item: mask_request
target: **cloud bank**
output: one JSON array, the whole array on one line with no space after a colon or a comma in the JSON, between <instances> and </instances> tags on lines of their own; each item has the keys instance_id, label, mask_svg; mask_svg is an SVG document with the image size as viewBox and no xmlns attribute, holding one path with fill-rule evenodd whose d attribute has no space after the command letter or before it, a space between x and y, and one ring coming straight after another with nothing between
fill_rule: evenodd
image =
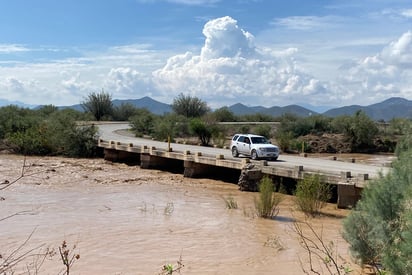
<instances>
[{"instance_id":1,"label":"cloud bank","mask_svg":"<svg viewBox=\"0 0 412 275\"><path fill-rule=\"evenodd\" d=\"M32 104L44 104L67 105L80 103L89 93L104 90L112 94L115 99L141 98L146 95L170 104L179 93L188 94L202 98L215 108L240 102L247 105L282 106L293 104L301 104L339 106L351 104L367 105L393 96L412 97L412 31L407 31L375 53L352 62L336 70L337 78L333 81L324 81L313 76L299 61L301 57L301 49L294 47L276 48L276 45L259 45L253 34L241 28L234 18L227 16L208 21L203 28L204 43L198 49L177 54L156 50L149 44L135 44L111 47L99 52L83 51L78 56L45 62L36 61L29 63L17 62L0 65L0 97ZM21 54L29 54L32 49L19 45L0 45L0 54L14 52ZM294 26L305 28L316 26L324 18L298 18L299 24ZM279 21L278 24L290 24L290 21ZM404 15L409 15L409 9Z\"/></svg>"},{"instance_id":2,"label":"cloud bank","mask_svg":"<svg viewBox=\"0 0 412 275\"><path fill-rule=\"evenodd\" d=\"M398 39L392 42L375 55L365 57L343 71L342 76L340 80L342 84L350 93L352 99L360 98L362 100L368 101L368 98L373 98L378 100L382 100L392 96L398 96L410 98L412 93L412 32L408 31Z\"/></svg>"}]
</instances>

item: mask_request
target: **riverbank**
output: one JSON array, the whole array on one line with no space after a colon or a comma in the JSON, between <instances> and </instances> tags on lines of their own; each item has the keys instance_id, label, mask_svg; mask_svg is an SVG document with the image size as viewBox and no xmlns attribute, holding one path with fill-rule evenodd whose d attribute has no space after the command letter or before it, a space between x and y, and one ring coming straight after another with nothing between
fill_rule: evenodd
<instances>
[{"instance_id":1,"label":"riverbank","mask_svg":"<svg viewBox=\"0 0 412 275\"><path fill-rule=\"evenodd\" d=\"M0 215L4 217L20 212L24 214L1 221L0 241L2 249L1 254L5 255L24 241L33 232L27 247L35 247L40 244L56 249L64 239L71 245L76 244L76 251L81 255L72 268L72 274L159 274L164 264L176 264L180 257L184 265L181 274L303 274L302 267L308 268L307 251L301 247L293 227L295 221L305 221L304 217L294 206L293 197L283 196L279 214L274 220L259 219L254 213L254 200L258 194L239 191L237 185L209 179L190 179L177 174L154 170L144 170L137 166L107 162L101 159L74 159L55 157L26 157L11 155L0 155L0 182L7 180L11 182L22 175L22 169L25 164L23 177L14 184L0 193L2 197ZM342 218L347 215L348 210L336 209L336 205L328 205L324 210L324 216L309 220L316 232L321 232L326 243L333 242L343 265L358 270L350 261L347 244L340 235ZM50 260L46 260L39 274L56 274L63 267L56 255ZM238 203L238 209L226 209L224 198L232 197Z\"/></svg>"}]
</instances>

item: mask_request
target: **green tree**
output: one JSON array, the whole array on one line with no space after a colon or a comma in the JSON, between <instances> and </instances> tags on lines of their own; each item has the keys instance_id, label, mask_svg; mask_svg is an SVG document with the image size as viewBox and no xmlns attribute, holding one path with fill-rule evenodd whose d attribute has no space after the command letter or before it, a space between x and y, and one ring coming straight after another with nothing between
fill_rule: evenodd
<instances>
[{"instance_id":1,"label":"green tree","mask_svg":"<svg viewBox=\"0 0 412 275\"><path fill-rule=\"evenodd\" d=\"M255 129L254 133L256 133L258 135L264 136L269 139L272 137L271 130L271 126L269 125L258 125Z\"/></svg>"},{"instance_id":2,"label":"green tree","mask_svg":"<svg viewBox=\"0 0 412 275\"><path fill-rule=\"evenodd\" d=\"M52 150L50 147L49 142L50 137L47 132L47 126L44 124L41 125L33 126L29 128L22 131L18 131L11 133L7 136L7 141L17 154L18 153L28 155L43 155L50 154Z\"/></svg>"},{"instance_id":3,"label":"green tree","mask_svg":"<svg viewBox=\"0 0 412 275\"><path fill-rule=\"evenodd\" d=\"M386 127L388 128L387 131L388 132L393 135L403 135L406 133L408 133L408 131L411 127L411 120L403 118L394 118L389 121L389 125Z\"/></svg>"},{"instance_id":4,"label":"green tree","mask_svg":"<svg viewBox=\"0 0 412 275\"><path fill-rule=\"evenodd\" d=\"M411 218L412 210L411 204L412 198L412 175L409 168L412 167L412 150L410 150L400 152L398 160L393 163L393 169L386 175L381 175L381 177L368 185L363 191L361 200L357 203L356 207L344 221L344 237L349 242L352 253L360 262L377 266L381 265L392 274L412 274L412 261L410 255L412 244L412 222Z\"/></svg>"},{"instance_id":5,"label":"green tree","mask_svg":"<svg viewBox=\"0 0 412 275\"><path fill-rule=\"evenodd\" d=\"M255 122L269 122L274 121L274 117L268 114L258 113L254 113L256 114L248 114L244 115L239 118L240 121Z\"/></svg>"},{"instance_id":6,"label":"green tree","mask_svg":"<svg viewBox=\"0 0 412 275\"><path fill-rule=\"evenodd\" d=\"M151 135L153 132L156 116L146 109L138 109L133 116L129 118L129 122L133 132L134 132L136 136Z\"/></svg>"},{"instance_id":7,"label":"green tree","mask_svg":"<svg viewBox=\"0 0 412 275\"><path fill-rule=\"evenodd\" d=\"M0 138L2 139L11 134L18 132L25 131L33 127L37 127L40 123L39 115L33 110L26 108L22 108L14 105L11 105L0 108Z\"/></svg>"},{"instance_id":8,"label":"green tree","mask_svg":"<svg viewBox=\"0 0 412 275\"><path fill-rule=\"evenodd\" d=\"M184 137L189 135L189 131L188 120L186 117L172 113L173 114L168 114L161 116L157 118L154 124L154 132L153 134L157 140L167 140L169 137L172 141L177 137Z\"/></svg>"},{"instance_id":9,"label":"green tree","mask_svg":"<svg viewBox=\"0 0 412 275\"><path fill-rule=\"evenodd\" d=\"M53 105L45 105L43 106L37 110L41 115L45 117L49 116L54 113L58 111L58 107L57 107Z\"/></svg>"},{"instance_id":10,"label":"green tree","mask_svg":"<svg viewBox=\"0 0 412 275\"><path fill-rule=\"evenodd\" d=\"M374 139L379 131L378 127L377 127L375 122L368 117L363 111L359 111L353 116L343 116L336 118L332 121L332 126L335 132L343 133L347 140L351 143L352 151L362 151L367 150L374 146L373 143Z\"/></svg>"},{"instance_id":11,"label":"green tree","mask_svg":"<svg viewBox=\"0 0 412 275\"><path fill-rule=\"evenodd\" d=\"M93 92L88 95L84 102L82 102L82 106L85 111L90 113L93 114L94 118L98 121L102 120L104 118L108 119L109 118L113 115L113 106L112 99L111 95L107 93L103 90L99 93L97 93Z\"/></svg>"},{"instance_id":12,"label":"green tree","mask_svg":"<svg viewBox=\"0 0 412 275\"><path fill-rule=\"evenodd\" d=\"M204 115L210 111L210 108L206 105L208 104L197 97L193 97L189 95L185 95L181 93L173 100L172 107L173 110L176 114L186 116L184 117L191 118L200 117Z\"/></svg>"},{"instance_id":13,"label":"green tree","mask_svg":"<svg viewBox=\"0 0 412 275\"><path fill-rule=\"evenodd\" d=\"M212 132L209 126L203 121L199 118L195 118L190 121L190 129L193 134L197 135L203 146L208 146L212 135Z\"/></svg>"},{"instance_id":14,"label":"green tree","mask_svg":"<svg viewBox=\"0 0 412 275\"><path fill-rule=\"evenodd\" d=\"M404 121L402 128L400 130L403 134L402 138L400 138L395 151L395 154L399 157L401 153L411 150L412 150L412 121L408 120L410 121Z\"/></svg>"},{"instance_id":15,"label":"green tree","mask_svg":"<svg viewBox=\"0 0 412 275\"><path fill-rule=\"evenodd\" d=\"M129 103L120 103L122 104L113 107L113 120L118 121L128 121L130 117L131 117L139 113L139 108L136 108L133 104Z\"/></svg>"},{"instance_id":16,"label":"green tree","mask_svg":"<svg viewBox=\"0 0 412 275\"><path fill-rule=\"evenodd\" d=\"M48 145L54 155L55 154L73 157L92 157L96 156L98 152L97 143L97 128L93 125L78 125L76 121L79 120L79 112L71 110L62 110L53 114L47 121L45 128L48 138Z\"/></svg>"},{"instance_id":17,"label":"green tree","mask_svg":"<svg viewBox=\"0 0 412 275\"><path fill-rule=\"evenodd\" d=\"M291 145L294 137L292 132L288 131L290 132L277 131L275 136L276 138L277 143L282 151L285 152L287 152L290 148L291 150Z\"/></svg>"},{"instance_id":18,"label":"green tree","mask_svg":"<svg viewBox=\"0 0 412 275\"><path fill-rule=\"evenodd\" d=\"M212 114L216 122L233 122L237 121L237 119L233 112L227 107L226 106L215 110Z\"/></svg>"}]
</instances>

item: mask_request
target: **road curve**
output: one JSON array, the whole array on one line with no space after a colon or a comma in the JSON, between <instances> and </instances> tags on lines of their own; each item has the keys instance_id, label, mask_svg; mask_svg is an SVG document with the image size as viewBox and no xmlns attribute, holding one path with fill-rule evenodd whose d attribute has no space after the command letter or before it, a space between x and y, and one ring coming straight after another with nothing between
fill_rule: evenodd
<instances>
[{"instance_id":1,"label":"road curve","mask_svg":"<svg viewBox=\"0 0 412 275\"><path fill-rule=\"evenodd\" d=\"M378 177L379 173L386 174L391 168L364 164L346 162L315 158L287 155L281 154L277 161L267 162L270 165L290 167L297 166L303 166L305 170L315 171L326 170L336 173L345 172L350 172L353 177L359 174L368 174L370 179ZM167 149L168 144L164 142L122 135L115 131L131 128L128 123L97 123L96 125L99 129L99 139L116 141L124 143L130 143L150 146ZM223 155L227 159L233 159L230 150L218 148L179 144L175 143L170 143L174 151L180 151L182 152L188 150L192 152L200 152L205 155Z\"/></svg>"}]
</instances>

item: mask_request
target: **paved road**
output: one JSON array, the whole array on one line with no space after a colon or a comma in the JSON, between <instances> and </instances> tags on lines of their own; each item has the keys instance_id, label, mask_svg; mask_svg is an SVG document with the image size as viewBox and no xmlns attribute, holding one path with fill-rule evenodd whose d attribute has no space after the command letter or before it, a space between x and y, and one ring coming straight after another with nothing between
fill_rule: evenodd
<instances>
[{"instance_id":1,"label":"paved road","mask_svg":"<svg viewBox=\"0 0 412 275\"><path fill-rule=\"evenodd\" d=\"M305 170L315 171L322 170L326 170L334 173L347 172L345 171L351 172L352 176L355 176L359 174L369 174L369 178L374 178L378 176L379 172L387 173L390 168L371 165L330 160L297 156L285 155L281 154L278 160L269 162L269 165L283 166L288 167L303 166ZM129 128L128 123L109 123L107 124L98 124L100 136L100 139L118 141L124 143L130 143L150 146L154 146L157 148L167 148L167 143L158 141L122 135L115 131ZM183 151L188 150L191 152L200 152L204 155L210 155L214 156L219 154L223 155L227 159L233 159L230 150L217 148L171 143L172 151Z\"/></svg>"}]
</instances>

